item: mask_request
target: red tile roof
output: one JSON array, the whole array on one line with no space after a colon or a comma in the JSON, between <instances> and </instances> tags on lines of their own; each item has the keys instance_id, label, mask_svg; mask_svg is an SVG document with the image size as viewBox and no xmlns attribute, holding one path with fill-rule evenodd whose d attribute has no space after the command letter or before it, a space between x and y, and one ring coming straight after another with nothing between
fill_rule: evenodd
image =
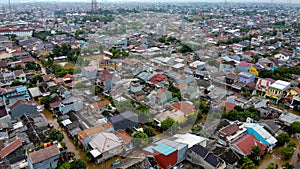
<instances>
[{"instance_id":1,"label":"red tile roof","mask_svg":"<svg viewBox=\"0 0 300 169\"><path fill-rule=\"evenodd\" d=\"M188 115L195 112L195 108L194 105L191 104L185 101L180 101L182 102L175 102L172 107L174 109L180 110L180 111L184 112L185 115Z\"/></svg>"},{"instance_id":2,"label":"red tile roof","mask_svg":"<svg viewBox=\"0 0 300 169\"><path fill-rule=\"evenodd\" d=\"M225 112L228 113L232 110L234 109L235 105L235 104L228 102L224 101L218 106L221 107L225 107Z\"/></svg>"},{"instance_id":3,"label":"red tile roof","mask_svg":"<svg viewBox=\"0 0 300 169\"><path fill-rule=\"evenodd\" d=\"M53 74L49 74L45 75L42 77L45 82L46 80L46 82L51 80L55 78L55 75Z\"/></svg>"},{"instance_id":4,"label":"red tile roof","mask_svg":"<svg viewBox=\"0 0 300 169\"><path fill-rule=\"evenodd\" d=\"M70 74L67 74L63 77L66 78L71 78L74 77Z\"/></svg>"},{"instance_id":5,"label":"red tile roof","mask_svg":"<svg viewBox=\"0 0 300 169\"><path fill-rule=\"evenodd\" d=\"M50 103L50 107L53 108L58 107L62 101L55 101L57 102Z\"/></svg>"},{"instance_id":6,"label":"red tile roof","mask_svg":"<svg viewBox=\"0 0 300 169\"><path fill-rule=\"evenodd\" d=\"M260 155L263 155L267 147L267 146L256 139L255 136L254 136L250 134L247 134L243 136L234 142L232 144L236 145L245 155L249 155L252 151L252 148L255 146L259 146L261 150Z\"/></svg>"},{"instance_id":7,"label":"red tile roof","mask_svg":"<svg viewBox=\"0 0 300 169\"><path fill-rule=\"evenodd\" d=\"M179 84L178 87L179 90L181 90L187 87L187 85L185 84Z\"/></svg>"},{"instance_id":8,"label":"red tile roof","mask_svg":"<svg viewBox=\"0 0 300 169\"><path fill-rule=\"evenodd\" d=\"M104 101L97 102L90 105L91 108L93 109L99 107L106 106L104 105L108 105L111 103L107 100L102 100Z\"/></svg>"},{"instance_id":9,"label":"red tile roof","mask_svg":"<svg viewBox=\"0 0 300 169\"><path fill-rule=\"evenodd\" d=\"M132 141L132 137L124 130L118 130L117 133L120 138L127 144L128 144Z\"/></svg>"},{"instance_id":10,"label":"red tile roof","mask_svg":"<svg viewBox=\"0 0 300 169\"><path fill-rule=\"evenodd\" d=\"M0 155L1 159L5 158L5 157L17 149L21 146L22 146L22 141L18 138L11 143L5 147L0 150Z\"/></svg>"},{"instance_id":11,"label":"red tile roof","mask_svg":"<svg viewBox=\"0 0 300 169\"><path fill-rule=\"evenodd\" d=\"M85 137L93 135L101 132L108 129L113 127L111 122L106 122L108 123L101 124L91 128L85 130L78 133L78 137L81 139L85 138Z\"/></svg>"},{"instance_id":12,"label":"red tile roof","mask_svg":"<svg viewBox=\"0 0 300 169\"><path fill-rule=\"evenodd\" d=\"M239 129L238 125L236 124L231 124L233 125L229 125L225 127L219 131L220 135L224 136L228 136L232 135L238 131Z\"/></svg>"},{"instance_id":13,"label":"red tile roof","mask_svg":"<svg viewBox=\"0 0 300 169\"><path fill-rule=\"evenodd\" d=\"M243 66L252 66L253 64L252 63L244 62L240 62L240 64L238 65Z\"/></svg>"},{"instance_id":14,"label":"red tile roof","mask_svg":"<svg viewBox=\"0 0 300 169\"><path fill-rule=\"evenodd\" d=\"M157 84L162 81L166 78L166 76L162 74L157 74L153 76L150 80L151 83L153 84Z\"/></svg>"}]
</instances>

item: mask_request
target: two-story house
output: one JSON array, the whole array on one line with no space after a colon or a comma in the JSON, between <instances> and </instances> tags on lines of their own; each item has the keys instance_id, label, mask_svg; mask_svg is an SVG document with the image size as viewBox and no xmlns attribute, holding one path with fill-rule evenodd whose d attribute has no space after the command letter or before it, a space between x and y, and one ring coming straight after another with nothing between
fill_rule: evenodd
<instances>
[{"instance_id":1,"label":"two-story house","mask_svg":"<svg viewBox=\"0 0 300 169\"><path fill-rule=\"evenodd\" d=\"M280 101L283 96L285 90L289 89L291 87L291 83L289 82L284 81L280 80L278 80L276 81L270 85L269 86L267 91L265 95L265 97L273 99L277 103Z\"/></svg>"}]
</instances>

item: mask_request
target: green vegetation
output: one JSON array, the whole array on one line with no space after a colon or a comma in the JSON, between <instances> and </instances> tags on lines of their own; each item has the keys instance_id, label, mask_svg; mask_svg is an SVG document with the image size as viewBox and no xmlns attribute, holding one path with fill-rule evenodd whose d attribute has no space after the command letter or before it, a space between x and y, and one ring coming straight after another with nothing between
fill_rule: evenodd
<instances>
[{"instance_id":1,"label":"green vegetation","mask_svg":"<svg viewBox=\"0 0 300 169\"><path fill-rule=\"evenodd\" d=\"M288 162L282 165L283 169L294 169L296 167L294 165L290 164Z\"/></svg>"},{"instance_id":2,"label":"green vegetation","mask_svg":"<svg viewBox=\"0 0 300 169\"><path fill-rule=\"evenodd\" d=\"M41 70L41 66L38 64L34 62L29 62L25 64L25 70L31 70L40 71Z\"/></svg>"},{"instance_id":3,"label":"green vegetation","mask_svg":"<svg viewBox=\"0 0 300 169\"><path fill-rule=\"evenodd\" d=\"M180 90L176 87L175 87L173 83L171 82L168 87L168 89L171 93L172 91L172 96L175 97L177 97L180 101L181 97L181 93Z\"/></svg>"},{"instance_id":4,"label":"green vegetation","mask_svg":"<svg viewBox=\"0 0 300 169\"><path fill-rule=\"evenodd\" d=\"M291 124L290 131L292 134L296 133L300 133L300 122L299 121L295 121L297 122L294 122Z\"/></svg>"},{"instance_id":5,"label":"green vegetation","mask_svg":"<svg viewBox=\"0 0 300 169\"><path fill-rule=\"evenodd\" d=\"M247 117L249 117L255 120L259 120L260 118L260 112L256 109L254 107L250 107L246 109L243 109L239 106L235 106L235 108L227 114L225 113L222 114L222 118L224 118L233 121L238 120L244 122L246 121Z\"/></svg>"},{"instance_id":6,"label":"green vegetation","mask_svg":"<svg viewBox=\"0 0 300 169\"><path fill-rule=\"evenodd\" d=\"M47 108L48 109L50 105L50 103L51 103L55 102L55 99L50 96L45 96L41 98L41 104L43 104L45 108Z\"/></svg>"},{"instance_id":7,"label":"green vegetation","mask_svg":"<svg viewBox=\"0 0 300 169\"><path fill-rule=\"evenodd\" d=\"M259 155L261 151L260 147L258 146L254 146L253 148L252 146L252 151L255 155Z\"/></svg>"},{"instance_id":8,"label":"green vegetation","mask_svg":"<svg viewBox=\"0 0 300 169\"><path fill-rule=\"evenodd\" d=\"M61 166L60 165L58 169L85 169L87 168L85 163L80 159L77 159L75 160L70 163L71 162L67 162L63 163Z\"/></svg>"},{"instance_id":9,"label":"green vegetation","mask_svg":"<svg viewBox=\"0 0 300 169\"><path fill-rule=\"evenodd\" d=\"M287 143L287 146L281 147L279 149L280 152L283 158L283 159L287 160L291 158L292 157L294 152L294 148L296 147L296 143L294 142L289 141L291 142Z\"/></svg>"},{"instance_id":10,"label":"green vegetation","mask_svg":"<svg viewBox=\"0 0 300 169\"><path fill-rule=\"evenodd\" d=\"M46 141L57 141L55 140L59 141L62 141L64 139L64 135L58 130L56 129L52 129L54 130L51 130L47 138L46 137Z\"/></svg>"},{"instance_id":11,"label":"green vegetation","mask_svg":"<svg viewBox=\"0 0 300 169\"><path fill-rule=\"evenodd\" d=\"M289 134L285 133L280 133L276 138L278 142L276 143L280 146L284 146L285 144L286 143L290 141L290 137Z\"/></svg>"},{"instance_id":12,"label":"green vegetation","mask_svg":"<svg viewBox=\"0 0 300 169\"><path fill-rule=\"evenodd\" d=\"M84 34L84 31L80 30L76 30L75 34L75 38L78 40L84 40L86 39L82 37L79 35Z\"/></svg>"},{"instance_id":13,"label":"green vegetation","mask_svg":"<svg viewBox=\"0 0 300 169\"><path fill-rule=\"evenodd\" d=\"M136 147L141 148L142 148L147 145L149 141L148 136L145 132L139 131L134 133L132 134L134 135L132 135L134 139L133 138L133 143Z\"/></svg>"},{"instance_id":14,"label":"green vegetation","mask_svg":"<svg viewBox=\"0 0 300 169\"><path fill-rule=\"evenodd\" d=\"M275 70L274 72L270 70L262 69L261 69L259 73L259 77L264 78L271 78L277 80L285 80L292 79L292 74L300 75L300 65L296 65L298 66L290 67L280 67L276 69Z\"/></svg>"},{"instance_id":15,"label":"green vegetation","mask_svg":"<svg viewBox=\"0 0 300 169\"><path fill-rule=\"evenodd\" d=\"M72 50L71 46L69 44L65 44L65 43L60 46L61 45L54 45L52 52L49 56L51 57L49 58L52 58L62 56L67 56L68 60L75 62L77 61L78 56L80 52L80 50Z\"/></svg>"},{"instance_id":16,"label":"green vegetation","mask_svg":"<svg viewBox=\"0 0 300 169\"><path fill-rule=\"evenodd\" d=\"M43 63L45 66L46 68L47 66L47 70L53 73L57 76L59 77L63 77L67 74L73 74L74 70L75 69L64 69L62 66L54 64L53 60L50 59L52 58L48 58L48 60L44 60Z\"/></svg>"},{"instance_id":17,"label":"green vegetation","mask_svg":"<svg viewBox=\"0 0 300 169\"><path fill-rule=\"evenodd\" d=\"M242 157L239 162L240 167L238 168L241 169L256 169L256 167L254 163L250 158L246 157Z\"/></svg>"},{"instance_id":18,"label":"green vegetation","mask_svg":"<svg viewBox=\"0 0 300 169\"><path fill-rule=\"evenodd\" d=\"M143 130L144 130L144 131L149 137L153 137L153 136L157 135L156 130L155 132L155 128L154 130L153 128L149 126L145 126Z\"/></svg>"},{"instance_id":19,"label":"green vegetation","mask_svg":"<svg viewBox=\"0 0 300 169\"><path fill-rule=\"evenodd\" d=\"M179 50L178 52L182 53L193 52L193 49L187 45L186 44L182 44L182 46Z\"/></svg>"},{"instance_id":20,"label":"green vegetation","mask_svg":"<svg viewBox=\"0 0 300 169\"><path fill-rule=\"evenodd\" d=\"M270 165L269 163L266 169L276 169L276 165L274 163L270 163Z\"/></svg>"},{"instance_id":21,"label":"green vegetation","mask_svg":"<svg viewBox=\"0 0 300 169\"><path fill-rule=\"evenodd\" d=\"M38 32L34 31L33 33L33 37L36 37L42 40L44 40L49 36L53 36L50 31L44 31Z\"/></svg>"},{"instance_id":22,"label":"green vegetation","mask_svg":"<svg viewBox=\"0 0 300 169\"><path fill-rule=\"evenodd\" d=\"M111 48L109 51L113 54L113 58L128 57L129 55L129 53L127 52L121 51L114 48Z\"/></svg>"},{"instance_id":23,"label":"green vegetation","mask_svg":"<svg viewBox=\"0 0 300 169\"><path fill-rule=\"evenodd\" d=\"M82 82L77 82L79 83L76 83L74 87L77 89L83 88L87 86Z\"/></svg>"},{"instance_id":24,"label":"green vegetation","mask_svg":"<svg viewBox=\"0 0 300 169\"><path fill-rule=\"evenodd\" d=\"M167 119L161 122L161 129L164 131L168 130L175 122L175 120L170 118L167 118Z\"/></svg>"}]
</instances>

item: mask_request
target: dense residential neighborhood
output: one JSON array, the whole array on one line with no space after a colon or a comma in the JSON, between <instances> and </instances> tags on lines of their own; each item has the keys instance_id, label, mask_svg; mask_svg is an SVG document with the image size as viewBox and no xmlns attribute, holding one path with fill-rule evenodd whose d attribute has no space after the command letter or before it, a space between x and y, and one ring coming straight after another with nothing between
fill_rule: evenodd
<instances>
[{"instance_id":1,"label":"dense residential neighborhood","mask_svg":"<svg viewBox=\"0 0 300 169\"><path fill-rule=\"evenodd\" d=\"M300 35L299 14L300 6L291 3L279 4L273 2L257 3L216 3L184 2L180 3L154 2L150 3L142 2L98 2L94 0L90 3L45 2L3 3L0 14L0 168L11 169L96 169L100 168L159 169L189 169L193 168L208 169L285 169L300 168Z\"/></svg>"}]
</instances>

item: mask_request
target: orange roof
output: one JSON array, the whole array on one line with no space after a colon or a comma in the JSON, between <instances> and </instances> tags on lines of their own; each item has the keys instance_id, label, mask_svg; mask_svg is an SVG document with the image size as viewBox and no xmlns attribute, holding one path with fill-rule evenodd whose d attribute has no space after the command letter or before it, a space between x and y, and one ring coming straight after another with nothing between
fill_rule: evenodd
<instances>
[{"instance_id":1,"label":"orange roof","mask_svg":"<svg viewBox=\"0 0 300 169\"><path fill-rule=\"evenodd\" d=\"M104 101L97 102L90 105L90 106L93 110L93 108L101 107L105 105L109 105L111 103L107 100L102 100Z\"/></svg>"},{"instance_id":2,"label":"orange roof","mask_svg":"<svg viewBox=\"0 0 300 169\"><path fill-rule=\"evenodd\" d=\"M67 74L63 77L66 78L71 78L74 77L70 74Z\"/></svg>"},{"instance_id":3,"label":"orange roof","mask_svg":"<svg viewBox=\"0 0 300 169\"><path fill-rule=\"evenodd\" d=\"M228 113L232 110L234 109L235 105L235 104L229 102L223 101L220 105L220 107L225 107L225 112Z\"/></svg>"},{"instance_id":4,"label":"orange roof","mask_svg":"<svg viewBox=\"0 0 300 169\"><path fill-rule=\"evenodd\" d=\"M178 87L179 90L181 90L187 87L187 85L185 84L179 84Z\"/></svg>"},{"instance_id":5,"label":"orange roof","mask_svg":"<svg viewBox=\"0 0 300 169\"><path fill-rule=\"evenodd\" d=\"M88 136L90 136L101 132L108 129L113 127L111 122L106 122L108 123L101 124L91 128L85 130L78 133L78 137L82 139Z\"/></svg>"},{"instance_id":6,"label":"orange roof","mask_svg":"<svg viewBox=\"0 0 300 169\"><path fill-rule=\"evenodd\" d=\"M195 108L194 105L191 104L185 101L180 101L182 102L175 102L172 107L174 109L180 110L180 111L184 112L185 115L188 115L195 112Z\"/></svg>"},{"instance_id":7,"label":"orange roof","mask_svg":"<svg viewBox=\"0 0 300 169\"><path fill-rule=\"evenodd\" d=\"M118 130L117 133L122 140L127 144L128 144L132 141L132 137L124 130Z\"/></svg>"},{"instance_id":8,"label":"orange roof","mask_svg":"<svg viewBox=\"0 0 300 169\"><path fill-rule=\"evenodd\" d=\"M5 158L5 157L14 151L21 146L22 146L22 141L18 138L11 143L5 147L1 149L0 154L1 159Z\"/></svg>"}]
</instances>

